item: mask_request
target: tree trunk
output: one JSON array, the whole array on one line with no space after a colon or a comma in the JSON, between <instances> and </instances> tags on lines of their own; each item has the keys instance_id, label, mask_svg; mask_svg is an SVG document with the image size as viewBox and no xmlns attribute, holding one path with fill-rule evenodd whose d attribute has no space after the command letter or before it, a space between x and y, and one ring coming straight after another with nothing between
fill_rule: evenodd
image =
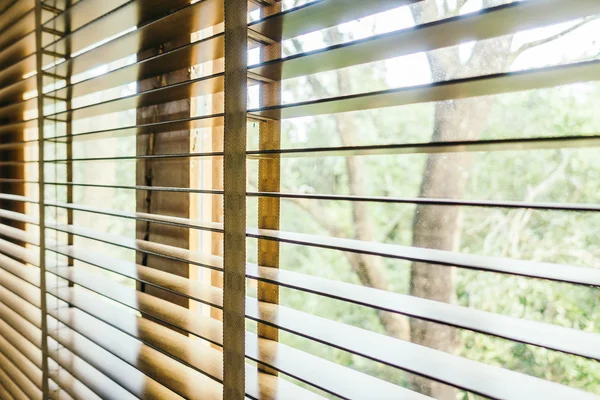
<instances>
[{"instance_id":1,"label":"tree trunk","mask_svg":"<svg viewBox=\"0 0 600 400\"><path fill-rule=\"evenodd\" d=\"M357 253L345 253L354 271L363 285L382 290L388 290L388 283L383 271L383 265L379 258ZM363 202L351 202L354 227L354 238L363 241L374 241L372 219L369 215L367 204ZM350 195L362 195L366 194L365 183L366 176L362 158L350 156L345 158ZM377 310L379 320L387 334L405 340L410 340L410 330L408 318L398 314ZM357 130L351 118L336 113L335 120L337 133L343 146L358 146L356 135ZM350 93L350 78L347 70L341 70L337 73L339 93Z\"/></svg>"},{"instance_id":2,"label":"tree trunk","mask_svg":"<svg viewBox=\"0 0 600 400\"><path fill-rule=\"evenodd\" d=\"M440 102L435 105L432 142L455 140L478 140L484 128L493 100L489 97ZM477 43L469 60L464 64L459 61L458 49L446 49L428 54L432 76L435 81L455 79L459 76L476 76L492 67L504 67L513 37L505 37L491 41ZM458 251L460 243L460 229L461 211L460 207L419 205L416 210L413 222L413 246L452 251ZM445 198L458 199L462 198L468 181L471 159L471 154L467 153L428 154L419 197L428 198ZM412 264L410 290L411 295L447 303L455 302L454 267L417 262ZM450 353L456 350L456 329L448 326L414 319L411 322L411 339L414 343ZM411 380L412 388L437 399L456 399L456 389L446 385L415 376ZM430 21L438 11L434 2L423 7L415 18L419 22L426 18ZM489 1L484 3L485 8L494 5Z\"/></svg>"}]
</instances>

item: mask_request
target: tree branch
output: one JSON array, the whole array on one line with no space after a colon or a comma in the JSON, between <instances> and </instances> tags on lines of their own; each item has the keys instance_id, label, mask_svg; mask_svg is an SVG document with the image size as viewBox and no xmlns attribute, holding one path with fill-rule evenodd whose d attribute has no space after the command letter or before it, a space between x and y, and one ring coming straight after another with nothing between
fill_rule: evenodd
<instances>
[{"instance_id":1,"label":"tree branch","mask_svg":"<svg viewBox=\"0 0 600 400\"><path fill-rule=\"evenodd\" d=\"M529 221L533 211L532 209L525 209L521 210L518 210L513 218L509 229L507 246L510 246L510 257L520 258L519 246L521 239L521 235L523 230ZM544 180L534 187L529 189L524 201L529 202L534 201L536 197L550 189L553 183L563 176L570 159L567 152L558 152L562 157L561 161L559 164Z\"/></svg>"},{"instance_id":2,"label":"tree branch","mask_svg":"<svg viewBox=\"0 0 600 400\"><path fill-rule=\"evenodd\" d=\"M506 66L510 66L518 57L526 51L531 49L553 41L558 39L570 33L591 21L592 21L598 18L598 16L594 15L582 19L582 20L568 28L554 35L542 39L522 44L518 49L511 53L507 60Z\"/></svg>"}]
</instances>

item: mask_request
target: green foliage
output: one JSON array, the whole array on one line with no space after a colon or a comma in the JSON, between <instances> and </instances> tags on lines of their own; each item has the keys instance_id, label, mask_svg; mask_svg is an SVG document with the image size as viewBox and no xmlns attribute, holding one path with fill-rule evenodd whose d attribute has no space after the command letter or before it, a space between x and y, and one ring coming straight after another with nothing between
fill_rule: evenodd
<instances>
[{"instance_id":1,"label":"green foliage","mask_svg":"<svg viewBox=\"0 0 600 400\"><path fill-rule=\"evenodd\" d=\"M597 233L600 217L590 213L539 211L463 207L462 213L460 252L592 267L600 267L600 237ZM598 203L600 194L598 190L600 163L596 148L578 149L483 152L472 155L468 185L462 198L473 199L545 201L571 203ZM600 333L600 313L594 312L600 295L597 289L527 278L456 269L456 295L458 304L495 313ZM584 135L597 132L600 127L600 117L594 112L600 104L600 85L589 84L495 96L481 139ZM459 330L456 353L467 358L510 369L600 394L600 364L586 359L472 332ZM348 113L344 118L351 118L359 133L360 144L418 142L430 140L434 103ZM409 197L418 196L427 155L362 156L365 181L365 195ZM282 180L285 184L284 191L348 194L348 177L344 157L282 159ZM294 308L377 332L384 332L375 312L370 309L291 290L283 289L281 295L282 303ZM346 258L339 253L321 249L282 245L282 268L353 283L359 283ZM369 204L369 213L376 235L374 241L411 245L415 206L410 205ZM339 145L332 116L323 116L296 122L284 123L283 137L284 147L315 147ZM294 346L389 381L407 384L403 374L373 362L285 333L281 340ZM318 223L319 218L293 203L284 201L282 205L282 230L332 235L332 228ZM355 223L350 205L343 202L317 202L318 209L339 227L345 236L353 237ZM391 290L403 293L409 292L409 262L385 260L385 269ZM451 169L455 158L463 155L442 154Z\"/></svg>"}]
</instances>

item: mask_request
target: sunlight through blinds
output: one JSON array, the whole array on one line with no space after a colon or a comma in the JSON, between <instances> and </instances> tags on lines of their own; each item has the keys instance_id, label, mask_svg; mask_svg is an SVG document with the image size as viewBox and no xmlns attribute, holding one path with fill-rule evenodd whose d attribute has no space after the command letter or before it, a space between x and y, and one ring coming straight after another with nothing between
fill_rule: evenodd
<instances>
[{"instance_id":1,"label":"sunlight through blinds","mask_svg":"<svg viewBox=\"0 0 600 400\"><path fill-rule=\"evenodd\" d=\"M0 399L480 399L600 399L600 234L600 159L597 148L600 143L600 2L593 0L0 0Z\"/></svg>"}]
</instances>

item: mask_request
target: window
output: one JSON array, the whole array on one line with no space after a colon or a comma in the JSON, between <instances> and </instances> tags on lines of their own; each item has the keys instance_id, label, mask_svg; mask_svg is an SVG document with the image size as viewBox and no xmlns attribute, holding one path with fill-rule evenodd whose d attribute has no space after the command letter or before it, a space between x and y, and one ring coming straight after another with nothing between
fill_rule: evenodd
<instances>
[{"instance_id":1,"label":"window","mask_svg":"<svg viewBox=\"0 0 600 400\"><path fill-rule=\"evenodd\" d=\"M600 2L588 0L283 0L109 0L0 1L0 399L276 399L538 399L591 399L600 396L600 313L596 312L600 286L599 116Z\"/></svg>"}]
</instances>

